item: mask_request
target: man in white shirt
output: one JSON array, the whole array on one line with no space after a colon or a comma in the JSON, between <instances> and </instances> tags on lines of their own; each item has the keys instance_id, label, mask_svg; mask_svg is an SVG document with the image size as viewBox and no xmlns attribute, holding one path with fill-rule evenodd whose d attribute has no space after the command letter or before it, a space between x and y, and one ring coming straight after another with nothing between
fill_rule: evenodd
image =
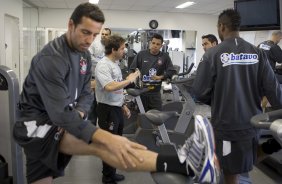
<instances>
[{"instance_id":1,"label":"man in white shirt","mask_svg":"<svg viewBox=\"0 0 282 184\"><path fill-rule=\"evenodd\" d=\"M97 116L96 112L97 102L95 96L95 87L96 83L95 78L95 68L97 64L105 55L105 50L104 45L105 41L111 34L111 29L109 28L103 28L102 32L101 30L101 35L100 39L96 39L94 40L89 48L89 50L91 54L92 70L91 68L92 74L91 87L93 90L94 94L94 98L93 103L89 112L89 116L88 118L95 126L97 123Z\"/></svg>"}]
</instances>

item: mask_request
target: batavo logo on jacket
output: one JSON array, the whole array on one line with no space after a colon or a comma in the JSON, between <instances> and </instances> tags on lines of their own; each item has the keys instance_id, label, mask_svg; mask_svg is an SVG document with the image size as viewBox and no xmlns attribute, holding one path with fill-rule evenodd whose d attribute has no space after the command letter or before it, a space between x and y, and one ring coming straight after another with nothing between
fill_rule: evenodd
<instances>
[{"instance_id":1,"label":"batavo logo on jacket","mask_svg":"<svg viewBox=\"0 0 282 184\"><path fill-rule=\"evenodd\" d=\"M230 65L247 65L256 64L258 61L258 55L253 53L242 53L238 54L232 53L222 53L220 56L221 61L223 64L222 66L224 67Z\"/></svg>"},{"instance_id":2,"label":"batavo logo on jacket","mask_svg":"<svg viewBox=\"0 0 282 184\"><path fill-rule=\"evenodd\" d=\"M270 50L271 48L271 46L264 44L260 44L259 47L260 48L264 50Z\"/></svg>"},{"instance_id":3,"label":"batavo logo on jacket","mask_svg":"<svg viewBox=\"0 0 282 184\"><path fill-rule=\"evenodd\" d=\"M80 74L85 75L86 73L87 68L87 64L86 59L85 59L82 57L81 56L80 63Z\"/></svg>"},{"instance_id":4,"label":"batavo logo on jacket","mask_svg":"<svg viewBox=\"0 0 282 184\"><path fill-rule=\"evenodd\" d=\"M142 81L145 82L147 82L151 80L151 77L157 74L157 70L155 68L151 68L149 71L149 75L143 75Z\"/></svg>"}]
</instances>

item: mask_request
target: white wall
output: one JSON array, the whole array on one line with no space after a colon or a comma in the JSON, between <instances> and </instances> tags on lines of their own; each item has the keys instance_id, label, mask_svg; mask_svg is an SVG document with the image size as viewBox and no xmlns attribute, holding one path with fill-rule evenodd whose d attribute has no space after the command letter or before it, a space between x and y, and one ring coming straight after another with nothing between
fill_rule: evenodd
<instances>
[{"instance_id":1,"label":"white wall","mask_svg":"<svg viewBox=\"0 0 282 184\"><path fill-rule=\"evenodd\" d=\"M22 63L23 55L23 50L22 33L22 29L23 25L22 21L23 17L23 9L22 0L0 0L0 5L1 3L0 10L0 65L9 65L6 63L5 54L5 35L4 18L5 14L11 15L11 16L19 18L20 36L20 69L22 68L23 68L23 61ZM20 71L20 75L22 75L23 72ZM19 78L21 77L19 76L18 76Z\"/></svg>"},{"instance_id":2,"label":"white wall","mask_svg":"<svg viewBox=\"0 0 282 184\"><path fill-rule=\"evenodd\" d=\"M264 31L241 31L240 33L240 37L241 37L250 43L251 43L257 46L258 45L262 42L270 39L271 37L271 35L272 31L270 30L266 30Z\"/></svg>"},{"instance_id":3,"label":"white wall","mask_svg":"<svg viewBox=\"0 0 282 184\"><path fill-rule=\"evenodd\" d=\"M139 29L137 28L149 29L149 21L153 19L158 20L159 24L158 29L165 29L188 30L193 30L197 31L196 55L197 59L195 60L199 61L204 52L201 46L201 36L209 33L217 35L217 31L216 27L217 21L217 16L210 15L192 14L168 13L153 13L149 12L117 11L104 11L104 13L106 18L105 27L118 28ZM67 22L73 10L65 9L44 9L40 8L39 11L39 27L56 28L67 28Z\"/></svg>"},{"instance_id":4,"label":"white wall","mask_svg":"<svg viewBox=\"0 0 282 184\"><path fill-rule=\"evenodd\" d=\"M23 8L23 41L24 45L23 52L23 61L24 65L23 72L23 77L25 78L28 73L28 71L30 67L31 61L34 56L38 51L38 47L39 41L38 41L40 37L38 36L39 34L37 27L38 27L38 12L36 8Z\"/></svg>"},{"instance_id":5,"label":"white wall","mask_svg":"<svg viewBox=\"0 0 282 184\"><path fill-rule=\"evenodd\" d=\"M34 28L38 27L38 21L39 23L38 16L38 12L37 8L32 8L27 7L23 8L23 27L30 28Z\"/></svg>"}]
</instances>

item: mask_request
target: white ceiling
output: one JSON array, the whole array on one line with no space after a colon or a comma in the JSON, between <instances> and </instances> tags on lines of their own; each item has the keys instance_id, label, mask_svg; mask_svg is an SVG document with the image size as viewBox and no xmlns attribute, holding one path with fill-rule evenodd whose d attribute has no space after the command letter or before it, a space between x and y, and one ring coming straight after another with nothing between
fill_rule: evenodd
<instances>
[{"instance_id":1,"label":"white ceiling","mask_svg":"<svg viewBox=\"0 0 282 184\"><path fill-rule=\"evenodd\" d=\"M184 9L176 9L175 7L180 4L185 2L189 0L186 0L100 0L98 6L103 10L108 10L131 11L137 11L160 12L190 13L209 14L213 15L218 14L223 10L227 8L233 8L234 4L234 0L190 0L195 2L196 4ZM37 7L48 8L56 8L73 9L79 4L83 2L87 2L87 0L22 0L25 2L25 6L27 6L26 3Z\"/></svg>"}]
</instances>

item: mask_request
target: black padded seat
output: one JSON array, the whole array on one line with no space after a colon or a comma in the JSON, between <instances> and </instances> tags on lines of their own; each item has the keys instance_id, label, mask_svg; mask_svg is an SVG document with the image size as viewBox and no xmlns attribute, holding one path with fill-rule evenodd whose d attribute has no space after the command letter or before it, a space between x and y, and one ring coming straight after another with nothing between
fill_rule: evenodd
<instances>
[{"instance_id":1,"label":"black padded seat","mask_svg":"<svg viewBox=\"0 0 282 184\"><path fill-rule=\"evenodd\" d=\"M138 89L134 88L130 88L126 89L127 93L132 96L135 97L139 96L143 93L149 91L149 89L147 88Z\"/></svg>"},{"instance_id":2,"label":"black padded seat","mask_svg":"<svg viewBox=\"0 0 282 184\"><path fill-rule=\"evenodd\" d=\"M153 124L157 126L159 126L165 123L168 119L172 117L179 116L179 114L177 112L173 111L166 111L164 112L157 110L152 109L152 110L147 111L145 114L145 115L151 122Z\"/></svg>"}]
</instances>

